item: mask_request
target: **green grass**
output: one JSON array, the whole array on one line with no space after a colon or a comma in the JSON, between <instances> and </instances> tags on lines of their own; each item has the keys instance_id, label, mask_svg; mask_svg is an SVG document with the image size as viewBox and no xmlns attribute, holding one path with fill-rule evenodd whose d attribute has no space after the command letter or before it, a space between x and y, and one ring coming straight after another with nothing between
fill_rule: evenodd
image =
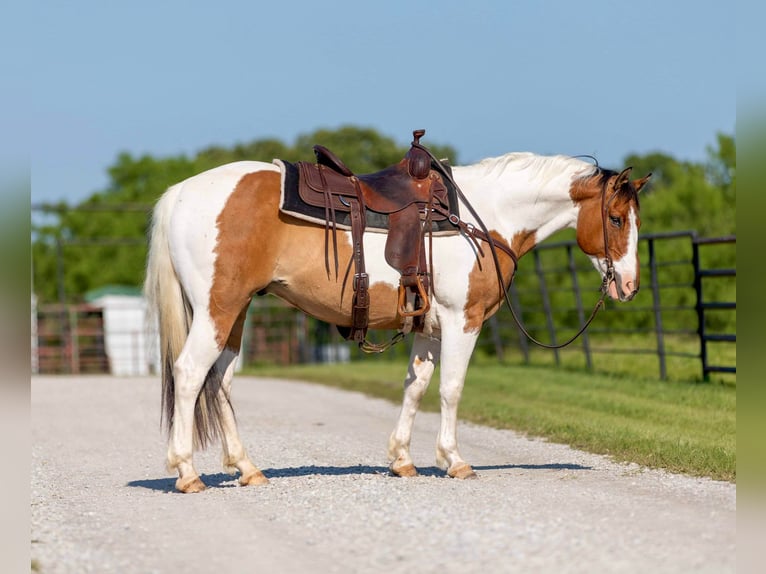
<instances>
[{"instance_id":1,"label":"green grass","mask_svg":"<svg viewBox=\"0 0 766 574\"><path fill-rule=\"evenodd\" d=\"M559 368L501 365L494 361L478 359L469 369L459 413L459 419L505 429L511 429L599 454L608 454L616 460L633 462L649 467L728 481L736 481L736 387L728 384L664 382L632 376L590 373ZM399 402L402 394L402 383L406 370L406 361L361 361L339 365L263 366L249 369L248 374L308 380ZM423 410L438 411L438 368L422 406Z\"/></svg>"},{"instance_id":2,"label":"green grass","mask_svg":"<svg viewBox=\"0 0 766 574\"><path fill-rule=\"evenodd\" d=\"M600 333L590 335L593 368L595 372L619 376L634 376L639 373L642 378L659 378L660 371L656 340L649 334L622 334L618 336ZM679 382L702 382L702 372L699 341L696 336L672 335L665 335L666 373L668 380ZM721 342L716 343L710 342L707 349L709 364L727 366L736 366L736 344ZM582 342L579 341L559 351L560 367L581 371L587 367L582 349ZM534 365L555 366L555 356L551 351L530 345L530 363ZM736 374L722 373L709 374L710 382L718 382L732 385L736 385ZM523 365L523 359L519 350L509 346L506 352L508 364ZM476 350L486 354L488 348ZM627 352L615 352L620 349Z\"/></svg>"}]
</instances>

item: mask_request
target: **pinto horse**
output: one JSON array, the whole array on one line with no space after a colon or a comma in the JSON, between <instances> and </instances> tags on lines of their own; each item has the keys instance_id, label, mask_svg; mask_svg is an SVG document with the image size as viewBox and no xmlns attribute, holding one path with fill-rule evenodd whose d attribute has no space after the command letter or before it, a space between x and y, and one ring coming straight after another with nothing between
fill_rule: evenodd
<instances>
[{"instance_id":1,"label":"pinto horse","mask_svg":"<svg viewBox=\"0 0 766 574\"><path fill-rule=\"evenodd\" d=\"M280 211L281 173L277 164L243 161L217 167L170 187L154 206L145 292L158 321L160 332L164 420L170 437L166 465L178 472L177 490L194 493L205 488L193 464L193 451L216 438L221 439L225 470L240 473L239 484L254 485L269 482L249 457L239 435L230 399L235 360L239 352L246 313L252 296L273 293L315 318L341 326L351 326L352 297L343 277L332 274L324 266L326 231L321 225L299 220ZM513 153L453 168L453 178L496 242L506 244L519 258L548 236L564 228L575 228L578 243L604 278L609 297L628 302L639 289L638 231L640 226L638 193L650 176L630 181L630 167L618 173L572 157ZM404 389L403 405L387 446L391 473L400 476L417 475L410 453L410 440L415 416L438 360L440 364L441 423L436 443L436 462L451 477L465 479L477 476L459 452L456 433L458 405L464 385L468 363L484 321L496 312L516 270L512 256L499 250L494 258L464 233L432 237L430 248L432 301L421 332L415 334ZM385 233L365 233L364 241L370 285L370 329L397 329L402 325L398 302L399 274L384 261ZM352 264L352 232L338 231L337 251L343 266ZM505 281L500 289L498 275Z\"/></svg>"}]
</instances>

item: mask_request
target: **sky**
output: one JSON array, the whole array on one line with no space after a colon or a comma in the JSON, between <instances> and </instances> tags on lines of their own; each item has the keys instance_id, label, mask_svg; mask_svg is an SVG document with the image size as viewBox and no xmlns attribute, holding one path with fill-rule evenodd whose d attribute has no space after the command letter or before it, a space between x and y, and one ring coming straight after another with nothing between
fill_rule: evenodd
<instances>
[{"instance_id":1,"label":"sky","mask_svg":"<svg viewBox=\"0 0 766 574\"><path fill-rule=\"evenodd\" d=\"M167 157L274 136L290 145L299 134L346 125L371 127L405 145L416 127L427 129L423 143L448 144L458 151L457 163L465 164L513 151L595 155L602 166L619 169L628 154L661 151L683 160L704 161L719 132L734 135L737 105L734 9L730 3L704 0L580 1L444 1L390 0L385 2L339 1L134 1L128 2L78 1L66 3L47 0L9 9L32 23L30 37L6 24L6 41L25 46L28 75L23 105L31 112L24 128L31 151L32 204L61 201L75 204L108 186L108 168L122 152Z\"/></svg>"}]
</instances>

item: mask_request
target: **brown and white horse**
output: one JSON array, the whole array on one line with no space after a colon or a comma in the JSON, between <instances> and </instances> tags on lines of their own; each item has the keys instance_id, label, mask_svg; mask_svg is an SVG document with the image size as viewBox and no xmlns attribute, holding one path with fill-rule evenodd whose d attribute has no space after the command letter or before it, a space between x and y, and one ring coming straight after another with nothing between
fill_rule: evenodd
<instances>
[{"instance_id":1,"label":"brown and white horse","mask_svg":"<svg viewBox=\"0 0 766 574\"><path fill-rule=\"evenodd\" d=\"M251 461L239 436L229 396L235 362L240 346L246 310L254 294L273 293L320 320L349 327L352 291L325 268L325 229L279 212L281 173L275 164L248 161L229 164L198 174L168 189L154 209L145 291L159 321L161 348L164 417L169 430L168 468L178 471L177 490L194 493L205 488L193 464L193 450L218 436L222 441L224 468L240 472L240 485L264 484L268 480ZM607 267L605 236L615 273L607 293L614 299L629 301L639 288L638 231L640 226L638 192L650 176L630 182L628 168L619 174L570 157L513 153L453 169L453 177L496 240L504 241L520 257L557 230L575 227L578 243L604 277ZM409 450L413 421L436 365L440 361L441 425L436 444L436 462L451 477L468 478L476 475L459 453L456 432L458 407L471 354L484 321L498 310L502 299L490 250L480 250L463 234L433 237L432 252L433 272L431 306L423 333L415 334L401 412L388 444L391 473L401 476L417 475ZM385 235L369 232L363 237L370 283L370 329L399 329L397 290L400 275L384 261ZM338 232L338 250L342 266L352 260L351 232ZM514 270L511 257L498 250L498 259L507 288ZM602 218L602 201L609 211Z\"/></svg>"}]
</instances>

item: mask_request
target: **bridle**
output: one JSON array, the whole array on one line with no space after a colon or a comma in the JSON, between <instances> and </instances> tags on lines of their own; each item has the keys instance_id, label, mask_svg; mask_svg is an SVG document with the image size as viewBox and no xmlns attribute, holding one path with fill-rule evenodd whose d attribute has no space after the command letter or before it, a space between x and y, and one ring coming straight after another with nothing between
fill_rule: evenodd
<instances>
[{"instance_id":1,"label":"bridle","mask_svg":"<svg viewBox=\"0 0 766 574\"><path fill-rule=\"evenodd\" d=\"M505 302L513 318L521 332L531 341L542 348L551 349L559 349L567 346L576 340L588 327L603 306L610 284L617 279L612 257L609 250L608 229L608 206L617 194L617 189L607 198L608 179L604 181L601 196L601 214L606 266L600 289L600 295L589 317L577 332L565 342L560 344L546 344L533 337L525 327L519 318L510 300L509 291L518 267L518 257L510 246L503 242L499 242L493 238L482 220L468 201L453 178L449 170L426 148L420 144L411 144L427 152L440 173L455 189L460 200L475 219L480 229L476 229L474 225L461 221L457 215L451 213L447 219L476 242L476 237L486 242L489 246L493 259L500 289ZM506 289L497 254L498 247L510 256L514 264L510 280Z\"/></svg>"},{"instance_id":2,"label":"bridle","mask_svg":"<svg viewBox=\"0 0 766 574\"><path fill-rule=\"evenodd\" d=\"M609 248L609 242L607 229L608 209L610 203L617 196L617 189L615 189L607 201L606 197L607 193L608 181L605 180L601 195L601 211L603 238L605 254L606 268L601 287L602 297L601 301L603 302L603 296L605 296L611 283L616 280L616 274L613 261Z\"/></svg>"}]
</instances>

